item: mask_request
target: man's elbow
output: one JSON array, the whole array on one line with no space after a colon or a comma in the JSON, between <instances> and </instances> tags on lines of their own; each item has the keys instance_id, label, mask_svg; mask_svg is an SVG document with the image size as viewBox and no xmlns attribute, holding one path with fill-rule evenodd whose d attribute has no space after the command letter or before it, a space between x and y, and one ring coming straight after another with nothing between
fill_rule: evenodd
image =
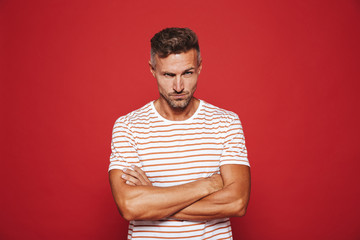
<instances>
[{"instance_id":1,"label":"man's elbow","mask_svg":"<svg viewBox=\"0 0 360 240\"><path fill-rule=\"evenodd\" d=\"M237 200L234 204L235 205L233 209L234 209L234 216L237 217L242 217L246 214L247 208L247 202L242 199Z\"/></svg>"},{"instance_id":2,"label":"man's elbow","mask_svg":"<svg viewBox=\"0 0 360 240\"><path fill-rule=\"evenodd\" d=\"M127 221L131 221L135 220L135 219L134 215L129 212L125 211L121 211L120 209L120 213L123 218Z\"/></svg>"},{"instance_id":3,"label":"man's elbow","mask_svg":"<svg viewBox=\"0 0 360 240\"><path fill-rule=\"evenodd\" d=\"M128 221L137 220L137 217L138 213L134 211L135 209L132 205L130 201L124 200L119 200L115 202L118 208L120 214L124 219Z\"/></svg>"},{"instance_id":4,"label":"man's elbow","mask_svg":"<svg viewBox=\"0 0 360 240\"><path fill-rule=\"evenodd\" d=\"M123 218L127 221L129 221L138 220L136 216L136 215L133 214L133 213L126 211L120 213Z\"/></svg>"},{"instance_id":5,"label":"man's elbow","mask_svg":"<svg viewBox=\"0 0 360 240\"><path fill-rule=\"evenodd\" d=\"M135 213L132 211L131 210L122 208L122 209L119 208L120 215L127 221L129 221L138 220L135 218L137 218Z\"/></svg>"},{"instance_id":6,"label":"man's elbow","mask_svg":"<svg viewBox=\"0 0 360 240\"><path fill-rule=\"evenodd\" d=\"M237 216L237 217L241 217L245 216L247 208L246 210L246 207L243 207L238 211Z\"/></svg>"}]
</instances>

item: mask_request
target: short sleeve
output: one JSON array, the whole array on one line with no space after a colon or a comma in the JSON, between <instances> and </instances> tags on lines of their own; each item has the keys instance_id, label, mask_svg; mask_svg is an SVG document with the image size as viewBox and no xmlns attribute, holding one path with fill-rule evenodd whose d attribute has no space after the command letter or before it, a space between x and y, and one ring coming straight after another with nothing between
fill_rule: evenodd
<instances>
[{"instance_id":1,"label":"short sleeve","mask_svg":"<svg viewBox=\"0 0 360 240\"><path fill-rule=\"evenodd\" d=\"M238 116L235 114L236 117L231 121L224 135L224 145L222 154L220 158L220 165L231 164L238 164L250 166L248 159L246 146L245 145L245 139L242 126Z\"/></svg>"},{"instance_id":2,"label":"short sleeve","mask_svg":"<svg viewBox=\"0 0 360 240\"><path fill-rule=\"evenodd\" d=\"M115 123L113 128L111 145L111 149L110 162L108 171L115 169L119 169L121 170L126 167L130 167L133 163L137 165L139 161L136 144L135 145L134 137L128 124L126 123L124 118L119 118Z\"/></svg>"}]
</instances>

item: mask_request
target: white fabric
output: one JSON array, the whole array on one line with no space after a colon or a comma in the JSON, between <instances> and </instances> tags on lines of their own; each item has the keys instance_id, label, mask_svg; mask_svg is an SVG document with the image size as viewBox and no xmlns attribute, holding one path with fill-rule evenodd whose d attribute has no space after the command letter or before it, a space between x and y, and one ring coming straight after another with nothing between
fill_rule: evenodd
<instances>
[{"instance_id":1,"label":"white fabric","mask_svg":"<svg viewBox=\"0 0 360 240\"><path fill-rule=\"evenodd\" d=\"M209 176L218 171L221 165L228 164L241 164L249 166L242 127L238 116L234 113L214 106L201 100L200 105L192 117L184 121L170 121L158 114L152 102L139 109L117 119L113 128L112 149L109 170L129 167L134 164L142 168L154 186L163 187L188 183ZM229 218L198 222L173 220L169 219L158 221L130 221L128 239L207 239L232 239L230 222Z\"/></svg>"}]
</instances>

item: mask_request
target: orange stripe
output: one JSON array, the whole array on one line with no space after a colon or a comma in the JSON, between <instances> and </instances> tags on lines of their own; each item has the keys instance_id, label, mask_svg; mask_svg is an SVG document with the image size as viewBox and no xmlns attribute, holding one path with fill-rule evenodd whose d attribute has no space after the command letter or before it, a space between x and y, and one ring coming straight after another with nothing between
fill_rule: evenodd
<instances>
[{"instance_id":1,"label":"orange stripe","mask_svg":"<svg viewBox=\"0 0 360 240\"><path fill-rule=\"evenodd\" d=\"M124 133L130 135L133 133L131 131L127 132L128 131L117 130L119 131L113 131L113 135L119 133Z\"/></svg>"},{"instance_id":2,"label":"orange stripe","mask_svg":"<svg viewBox=\"0 0 360 240\"><path fill-rule=\"evenodd\" d=\"M210 109L221 110L220 108L212 105L208 103L207 104L204 100L204 103L206 103L206 107Z\"/></svg>"},{"instance_id":3,"label":"orange stripe","mask_svg":"<svg viewBox=\"0 0 360 240\"><path fill-rule=\"evenodd\" d=\"M192 149L180 151L163 152L158 152L144 153L140 155L142 156L154 155L163 154L174 154L187 152L196 151L215 151L222 150L222 148L204 148L200 149Z\"/></svg>"},{"instance_id":4,"label":"orange stripe","mask_svg":"<svg viewBox=\"0 0 360 240\"><path fill-rule=\"evenodd\" d=\"M177 225L160 225L156 224L152 225L132 225L135 227L154 227L154 226L162 228L161 227L189 227L194 226L203 225L203 223L196 223L194 224L189 224L179 225L181 226ZM165 222L181 222L183 221L173 220L166 220L163 222L167 221ZM155 222L159 221L158 219L157 221L153 221Z\"/></svg>"},{"instance_id":5,"label":"orange stripe","mask_svg":"<svg viewBox=\"0 0 360 240\"><path fill-rule=\"evenodd\" d=\"M232 133L226 136L225 138L230 138L231 136L238 135L244 135L240 132L234 132L236 133Z\"/></svg>"},{"instance_id":6,"label":"orange stripe","mask_svg":"<svg viewBox=\"0 0 360 240\"><path fill-rule=\"evenodd\" d=\"M230 124L230 121L224 121L225 118L223 117L214 117L210 115L200 114L195 118L193 120L197 119L196 120L204 121L202 120L209 121L219 121L222 123ZM153 119L157 118L156 114L155 116L148 119L138 119L132 118L132 123L140 124L144 124L144 121L148 121L149 119ZM183 125L187 125L200 124L198 123L183 123L185 122L178 123L172 122L171 123L162 126L172 126ZM151 123L158 122L162 122L163 124L165 123L164 120L158 120L160 121L155 121ZM203 119L206 117L212 118L210 120L208 119ZM239 122L240 124L240 120L235 122Z\"/></svg>"},{"instance_id":7,"label":"orange stripe","mask_svg":"<svg viewBox=\"0 0 360 240\"><path fill-rule=\"evenodd\" d=\"M228 232L222 232L211 236L207 238L204 239L208 239L219 235L225 234L228 234L232 231L230 230L226 231Z\"/></svg>"},{"instance_id":8,"label":"orange stripe","mask_svg":"<svg viewBox=\"0 0 360 240\"><path fill-rule=\"evenodd\" d=\"M168 237L152 236L132 236L132 238L150 238L165 239L182 239L192 237L198 237L202 236L202 234L200 235L196 235L181 237L180 236L174 237Z\"/></svg>"},{"instance_id":9,"label":"orange stripe","mask_svg":"<svg viewBox=\"0 0 360 240\"><path fill-rule=\"evenodd\" d=\"M163 178L172 177L185 176L195 174L208 174L212 172L208 172L208 171L206 172L197 172L189 173L181 174L167 175L163 175L155 176L157 175L152 175L151 178L159 178L159 177ZM214 166L211 168L216 168L219 166Z\"/></svg>"},{"instance_id":10,"label":"orange stripe","mask_svg":"<svg viewBox=\"0 0 360 240\"><path fill-rule=\"evenodd\" d=\"M145 104L144 109L141 109L141 108L137 110L135 110L135 113L138 114L143 114L147 113L152 110L152 107L150 105L150 103L147 107Z\"/></svg>"},{"instance_id":11,"label":"orange stripe","mask_svg":"<svg viewBox=\"0 0 360 240\"><path fill-rule=\"evenodd\" d=\"M200 128L182 128L166 130L146 131L148 132L131 131L134 133L143 134L147 134L163 132L166 133L166 132L181 131L199 130L205 130L203 129L210 130L216 130L222 127L212 128L206 128L202 127ZM242 130L242 128L234 128L232 129L229 130L232 131ZM226 131L221 132L221 131L215 133L225 133Z\"/></svg>"},{"instance_id":12,"label":"orange stripe","mask_svg":"<svg viewBox=\"0 0 360 240\"><path fill-rule=\"evenodd\" d=\"M236 151L232 151L225 149L226 153L234 153L237 154L242 152Z\"/></svg>"},{"instance_id":13,"label":"orange stripe","mask_svg":"<svg viewBox=\"0 0 360 240\"><path fill-rule=\"evenodd\" d=\"M142 230L136 230L135 233L165 233L163 234L171 233L169 234L174 233L172 234L177 233L183 233L198 232L203 230L201 229L186 230L186 231L179 229L181 231L158 231L150 230L146 231ZM184 226L178 226L177 227L181 228Z\"/></svg>"},{"instance_id":14,"label":"orange stripe","mask_svg":"<svg viewBox=\"0 0 360 240\"><path fill-rule=\"evenodd\" d=\"M227 122L233 121L232 117L227 116L227 114L226 113L218 112L209 112L203 111L203 112L197 115L196 118L199 119L209 118L214 119L214 118L218 119L220 118L226 120L231 120Z\"/></svg>"},{"instance_id":15,"label":"orange stripe","mask_svg":"<svg viewBox=\"0 0 360 240\"><path fill-rule=\"evenodd\" d=\"M202 179L204 179L204 177L197 177L199 178L185 179L174 180L170 181L171 180L165 181L158 181L160 180L156 181L156 180L152 181L152 183L176 183L181 182L196 181Z\"/></svg>"},{"instance_id":16,"label":"orange stripe","mask_svg":"<svg viewBox=\"0 0 360 240\"><path fill-rule=\"evenodd\" d=\"M226 123L229 123L235 120L225 114L227 113L210 113L212 114L200 113L202 114L198 114L194 119L203 120L217 120L222 119L220 120L225 120Z\"/></svg>"},{"instance_id":17,"label":"orange stripe","mask_svg":"<svg viewBox=\"0 0 360 240\"><path fill-rule=\"evenodd\" d=\"M129 144L129 141L113 141L113 143L125 143ZM113 139L115 138L114 136Z\"/></svg>"},{"instance_id":18,"label":"orange stripe","mask_svg":"<svg viewBox=\"0 0 360 240\"><path fill-rule=\"evenodd\" d=\"M164 146L156 146L144 148L140 148L139 146L139 150L144 151L149 149L164 148L176 148L192 146L205 145L219 145L213 142L207 142L209 143L204 142L206 143L198 143L188 144L180 145Z\"/></svg>"},{"instance_id":19,"label":"orange stripe","mask_svg":"<svg viewBox=\"0 0 360 240\"><path fill-rule=\"evenodd\" d=\"M132 124L144 124L144 120L139 120L135 121L136 120L132 121ZM149 124L160 123L164 122L160 120L156 120L158 121L150 121ZM150 119L156 119L156 117L152 118Z\"/></svg>"},{"instance_id":20,"label":"orange stripe","mask_svg":"<svg viewBox=\"0 0 360 240\"><path fill-rule=\"evenodd\" d=\"M196 154L196 155L178 156L173 156L165 158L156 158L146 159L142 159L142 162L153 161L162 160L179 159L194 157L205 157L215 156L219 157L222 155L220 154ZM187 162L182 162L185 163L198 162L196 161L191 161ZM218 161L218 159L214 160L208 160L210 161ZM170 163L173 164L180 164L178 163ZM201 160L197 160L201 162L203 161ZM208 161L207 160L203 160L206 161Z\"/></svg>"},{"instance_id":21,"label":"orange stripe","mask_svg":"<svg viewBox=\"0 0 360 240\"><path fill-rule=\"evenodd\" d=\"M248 163L248 160L221 160L221 162L233 162L233 161L237 162L238 161Z\"/></svg>"},{"instance_id":22,"label":"orange stripe","mask_svg":"<svg viewBox=\"0 0 360 240\"><path fill-rule=\"evenodd\" d=\"M240 138L237 137L224 141L224 144L229 144L236 145L240 144L244 145L244 143L243 143L245 139L244 137Z\"/></svg>"},{"instance_id":23,"label":"orange stripe","mask_svg":"<svg viewBox=\"0 0 360 240\"><path fill-rule=\"evenodd\" d=\"M215 135L219 134L224 133L225 135L226 131L220 131L222 132L212 133L201 132L193 133L180 134L166 135L154 136L142 137L138 137L135 139L140 139L145 140L143 139L160 138L168 138L172 137L181 136L198 135L202 134L207 135ZM203 139L203 137L201 137L199 138ZM114 138L116 138L115 136ZM172 141L174 141L173 139Z\"/></svg>"},{"instance_id":24,"label":"orange stripe","mask_svg":"<svg viewBox=\"0 0 360 240\"><path fill-rule=\"evenodd\" d=\"M137 123L137 121L139 122L150 121L148 120L158 119L158 117L156 115L152 114L150 114L152 115L146 118L138 116L133 116L129 117L132 123ZM160 120L159 122L161 122Z\"/></svg>"},{"instance_id":25,"label":"orange stripe","mask_svg":"<svg viewBox=\"0 0 360 240\"><path fill-rule=\"evenodd\" d=\"M132 146L117 146L113 148L134 148ZM122 141L122 142L127 142L128 143L127 141ZM120 141L121 142L121 141Z\"/></svg>"},{"instance_id":26,"label":"orange stripe","mask_svg":"<svg viewBox=\"0 0 360 240\"><path fill-rule=\"evenodd\" d=\"M176 142L181 141L191 141L207 139L208 141L208 139L217 140L222 140L222 138L218 137L200 137L200 138L184 139L177 139L176 138ZM147 142L139 143L139 145L149 144L166 143L173 143L175 140L165 140L163 141L159 140L157 141L151 141Z\"/></svg>"},{"instance_id":27,"label":"orange stripe","mask_svg":"<svg viewBox=\"0 0 360 240\"><path fill-rule=\"evenodd\" d=\"M135 150L133 151L129 151L131 152L127 151L129 152L122 151L119 153L124 154L137 154L137 151ZM125 157L128 158L128 156Z\"/></svg>"},{"instance_id":28,"label":"orange stripe","mask_svg":"<svg viewBox=\"0 0 360 240\"><path fill-rule=\"evenodd\" d=\"M163 130L144 132L134 131L130 132L119 130L120 131L115 131L114 130L113 135L120 133L123 133L132 137L131 133L144 134L164 133L167 133L177 131L186 131L195 130L193 131L200 130L208 129L211 130L217 130L214 128L191 128L187 129L179 129ZM146 138L142 137L144 138L137 137L140 139L145 139L153 137L163 137L182 136L186 135L203 134L225 134L231 131L238 131L236 132L226 136L229 137L236 134L243 133L240 131L244 129L241 128L234 128L227 131L205 132L187 133L186 133L171 135L170 135L150 136ZM116 138L121 136L115 136L112 138Z\"/></svg>"},{"instance_id":29,"label":"orange stripe","mask_svg":"<svg viewBox=\"0 0 360 240\"><path fill-rule=\"evenodd\" d=\"M146 170L145 172L147 173L160 172L173 171L186 170L200 168L207 168L218 167L216 166L192 166L194 167L180 168L169 169L157 170ZM144 166L145 168L148 166Z\"/></svg>"},{"instance_id":30,"label":"orange stripe","mask_svg":"<svg viewBox=\"0 0 360 240\"><path fill-rule=\"evenodd\" d=\"M154 167L157 166L155 167L165 166L178 165L182 164L180 165L188 165L189 163L200 162L198 163L213 162L219 162L219 159L214 159L216 160L201 160L191 161L183 163L168 163L160 164L144 165L144 167ZM190 168L179 168L179 170L182 169L180 170L192 169ZM177 169L171 169L171 171L175 171ZM192 168L194 168L193 166Z\"/></svg>"},{"instance_id":31,"label":"orange stripe","mask_svg":"<svg viewBox=\"0 0 360 240\"><path fill-rule=\"evenodd\" d=\"M229 220L224 220L226 221L217 222L210 225L206 226L206 228L212 228L217 225L220 225L218 228L213 229L207 232L209 232L216 231L217 229L229 227L230 225L230 224ZM220 226L224 224L225 224L227 225L224 226Z\"/></svg>"},{"instance_id":32,"label":"orange stripe","mask_svg":"<svg viewBox=\"0 0 360 240\"><path fill-rule=\"evenodd\" d=\"M219 121L223 123L229 124L232 121L228 121L232 119L229 119L229 120L225 117L224 116L216 117L213 115L200 114L193 119L194 120L205 121L203 120L208 121Z\"/></svg>"},{"instance_id":33,"label":"orange stripe","mask_svg":"<svg viewBox=\"0 0 360 240\"><path fill-rule=\"evenodd\" d=\"M241 138L235 138L227 140L224 141L225 144L233 140L242 140L245 138L243 137ZM230 138L231 136L239 134L240 133L236 133L229 135L224 138Z\"/></svg>"},{"instance_id":34,"label":"orange stripe","mask_svg":"<svg viewBox=\"0 0 360 240\"><path fill-rule=\"evenodd\" d=\"M201 122L183 123L177 123L165 125L158 125L146 127L134 126L134 128L139 129L159 128L163 128L173 126L187 126L202 125L206 125L213 126L215 124L222 124L220 123L228 124L228 122L222 121L214 122L216 123L209 121L205 121L207 122ZM218 126L221 127L226 127L224 126ZM160 120L159 122L161 122Z\"/></svg>"}]
</instances>

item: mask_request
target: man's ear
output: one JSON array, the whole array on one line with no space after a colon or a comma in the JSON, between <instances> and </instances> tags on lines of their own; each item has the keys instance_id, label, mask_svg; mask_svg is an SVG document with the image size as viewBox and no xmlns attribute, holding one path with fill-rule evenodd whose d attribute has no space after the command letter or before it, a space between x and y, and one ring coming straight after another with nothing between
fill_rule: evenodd
<instances>
[{"instance_id":1,"label":"man's ear","mask_svg":"<svg viewBox=\"0 0 360 240\"><path fill-rule=\"evenodd\" d=\"M199 75L202 69L202 62L201 60L199 66L198 64L198 68L197 71Z\"/></svg>"},{"instance_id":2,"label":"man's ear","mask_svg":"<svg viewBox=\"0 0 360 240\"><path fill-rule=\"evenodd\" d=\"M151 72L154 77L155 77L155 69L152 65L151 61L149 61L150 72Z\"/></svg>"}]
</instances>

